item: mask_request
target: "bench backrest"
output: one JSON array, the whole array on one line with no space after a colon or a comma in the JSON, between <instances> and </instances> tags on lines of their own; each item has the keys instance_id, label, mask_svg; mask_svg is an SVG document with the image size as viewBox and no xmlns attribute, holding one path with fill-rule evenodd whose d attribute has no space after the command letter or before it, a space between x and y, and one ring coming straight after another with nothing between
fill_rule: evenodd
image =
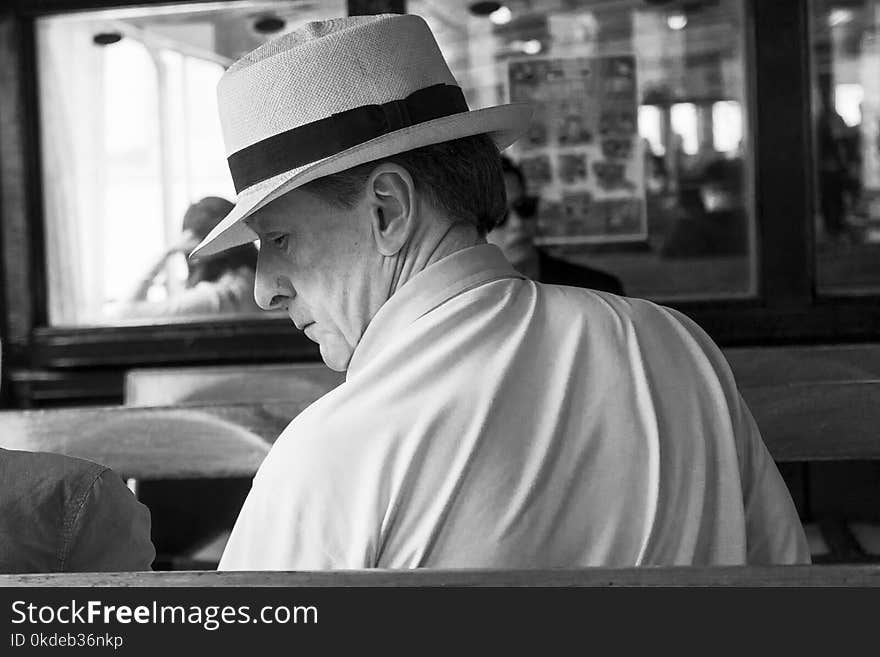
<instances>
[{"instance_id":1,"label":"bench backrest","mask_svg":"<svg viewBox=\"0 0 880 657\"><path fill-rule=\"evenodd\" d=\"M289 371L300 372L311 387L299 399L258 403L185 403L168 407L100 407L0 412L0 448L57 452L94 460L114 468L121 476L143 479L250 477L281 430L325 388L329 390L338 383L337 375L320 366L272 366L276 382ZM880 459L880 347L863 345L827 348L787 348L727 350L727 356L772 456L779 462ZM150 374L152 390L163 373ZM194 375L189 367L183 378ZM256 369L257 378L265 372ZM203 389L197 383L190 389Z\"/></svg>"},{"instance_id":2,"label":"bench backrest","mask_svg":"<svg viewBox=\"0 0 880 657\"><path fill-rule=\"evenodd\" d=\"M333 371L320 362L297 364L237 365L132 369L125 374L124 403L130 406L170 406L182 404L207 404L223 402L244 403L260 403L268 400L298 403L313 401L344 381L344 374Z\"/></svg>"},{"instance_id":3,"label":"bench backrest","mask_svg":"<svg viewBox=\"0 0 880 657\"><path fill-rule=\"evenodd\" d=\"M734 586L738 587L773 586L880 586L880 565L827 565L822 566L664 567L625 568L621 569L591 568L572 570L397 570L298 572L183 572L0 575L0 586L136 586L159 587L221 586L344 587L370 586L415 587L434 586L459 587L482 586L546 586L557 587L580 586L599 587L622 586Z\"/></svg>"},{"instance_id":4,"label":"bench backrest","mask_svg":"<svg viewBox=\"0 0 880 657\"><path fill-rule=\"evenodd\" d=\"M752 412L774 458L779 462L880 459L880 344L795 347L773 347L726 349L725 353L744 398Z\"/></svg>"},{"instance_id":5,"label":"bench backrest","mask_svg":"<svg viewBox=\"0 0 880 657\"><path fill-rule=\"evenodd\" d=\"M206 478L252 476L272 442L307 403L270 402L259 404L218 404L147 408L101 407L0 412L0 448L58 452L99 462L115 469L121 476L142 479ZM844 384L823 383L743 389L744 395L754 415L771 454L779 462L880 459L880 381Z\"/></svg>"}]
</instances>

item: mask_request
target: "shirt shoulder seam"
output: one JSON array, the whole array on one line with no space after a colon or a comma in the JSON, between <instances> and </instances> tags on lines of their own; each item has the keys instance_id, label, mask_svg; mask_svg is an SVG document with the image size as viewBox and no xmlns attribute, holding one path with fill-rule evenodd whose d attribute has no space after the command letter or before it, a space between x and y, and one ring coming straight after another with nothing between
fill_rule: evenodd
<instances>
[{"instance_id":1,"label":"shirt shoulder seam","mask_svg":"<svg viewBox=\"0 0 880 657\"><path fill-rule=\"evenodd\" d=\"M64 571L74 543L76 538L76 529L87 500L96 483L110 468L99 466L94 471L92 476L86 480L88 484L82 487L71 501L72 507L72 512L66 515L62 535L59 558L60 571Z\"/></svg>"}]
</instances>

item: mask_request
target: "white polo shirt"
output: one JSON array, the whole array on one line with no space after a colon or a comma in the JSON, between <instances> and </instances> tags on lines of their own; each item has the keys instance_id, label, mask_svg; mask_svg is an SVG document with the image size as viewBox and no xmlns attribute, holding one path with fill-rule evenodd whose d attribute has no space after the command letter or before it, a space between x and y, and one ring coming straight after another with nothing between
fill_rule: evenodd
<instances>
[{"instance_id":1,"label":"white polo shirt","mask_svg":"<svg viewBox=\"0 0 880 657\"><path fill-rule=\"evenodd\" d=\"M808 562L808 549L793 503L718 348L694 323L681 314L646 301L575 288L539 284L518 275L495 246L483 245L460 251L427 268L402 287L375 315L353 355L346 382L311 405L287 427L260 468L220 563L220 569L456 568L461 567L507 568Z\"/></svg>"}]
</instances>

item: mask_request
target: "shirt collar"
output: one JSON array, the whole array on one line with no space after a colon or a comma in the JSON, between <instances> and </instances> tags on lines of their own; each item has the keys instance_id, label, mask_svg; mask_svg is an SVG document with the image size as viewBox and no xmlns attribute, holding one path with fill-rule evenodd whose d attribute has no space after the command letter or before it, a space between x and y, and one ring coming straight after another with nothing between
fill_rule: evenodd
<instances>
[{"instance_id":1,"label":"shirt collar","mask_svg":"<svg viewBox=\"0 0 880 657\"><path fill-rule=\"evenodd\" d=\"M459 294L493 281L506 278L525 278L511 266L498 247L490 244L481 244L457 251L424 269L407 282L384 303L369 323L353 353L347 372L346 379L350 379L360 369L387 343L395 339L399 332L416 320Z\"/></svg>"}]
</instances>

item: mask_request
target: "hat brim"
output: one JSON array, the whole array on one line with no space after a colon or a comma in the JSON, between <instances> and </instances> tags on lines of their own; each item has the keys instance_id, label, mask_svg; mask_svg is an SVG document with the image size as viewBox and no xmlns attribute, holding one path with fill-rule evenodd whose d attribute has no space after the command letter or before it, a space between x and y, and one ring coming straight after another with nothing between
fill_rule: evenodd
<instances>
[{"instance_id":1,"label":"hat brim","mask_svg":"<svg viewBox=\"0 0 880 657\"><path fill-rule=\"evenodd\" d=\"M205 257L256 240L259 236L244 223L245 219L262 207L286 193L316 179L403 152L434 144L479 134L487 134L502 151L527 131L532 112L530 104L514 103L451 115L389 133L318 161L283 173L251 186L240 193L233 209L190 254L191 258Z\"/></svg>"}]
</instances>

